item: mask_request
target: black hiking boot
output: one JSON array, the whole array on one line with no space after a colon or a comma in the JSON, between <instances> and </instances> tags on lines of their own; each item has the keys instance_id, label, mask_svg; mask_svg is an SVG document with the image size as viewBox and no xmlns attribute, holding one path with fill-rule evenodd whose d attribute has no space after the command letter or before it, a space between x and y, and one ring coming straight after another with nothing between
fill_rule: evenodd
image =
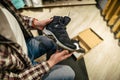
<instances>
[{"instance_id":1,"label":"black hiking boot","mask_svg":"<svg viewBox=\"0 0 120 80\"><path fill-rule=\"evenodd\" d=\"M74 51L76 49L76 45L73 44L70 39L67 32L66 31L66 25L70 22L70 18L67 17L55 16L53 17L53 21L46 26L43 31L43 33L44 33L48 36L53 36L53 37L58 45L61 47L70 51Z\"/></svg>"}]
</instances>

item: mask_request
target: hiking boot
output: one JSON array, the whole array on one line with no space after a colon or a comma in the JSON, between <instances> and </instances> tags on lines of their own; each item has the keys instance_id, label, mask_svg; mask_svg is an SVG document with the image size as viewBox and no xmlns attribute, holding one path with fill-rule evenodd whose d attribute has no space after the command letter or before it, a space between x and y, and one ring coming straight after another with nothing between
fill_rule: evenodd
<instances>
[{"instance_id":1,"label":"hiking boot","mask_svg":"<svg viewBox=\"0 0 120 80\"><path fill-rule=\"evenodd\" d=\"M76 47L71 41L69 37L67 31L66 33L65 25L69 24L68 23L68 20L67 22L63 21L66 20L62 17L58 16L54 16L53 19L54 20L50 23L44 28L43 33L45 33L47 36L52 35L55 39L57 44L61 47L68 50L73 51L77 48Z\"/></svg>"}]
</instances>

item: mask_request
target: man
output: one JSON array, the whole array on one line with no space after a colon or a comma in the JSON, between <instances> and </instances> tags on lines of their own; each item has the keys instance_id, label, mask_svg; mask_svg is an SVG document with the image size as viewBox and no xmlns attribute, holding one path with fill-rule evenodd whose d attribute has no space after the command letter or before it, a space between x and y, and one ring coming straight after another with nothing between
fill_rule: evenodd
<instances>
[{"instance_id":1,"label":"man","mask_svg":"<svg viewBox=\"0 0 120 80\"><path fill-rule=\"evenodd\" d=\"M46 25L52 21L52 19L42 20L44 21L38 21L37 19L24 16L20 15L17 10L13 7L13 5L10 0L0 0L0 42L0 80L41 80L39 79L48 80L73 80L75 75L73 70L68 66L64 65L54 65L61 61L71 56L72 54L69 53L68 50L58 51L56 50L57 48L55 43L50 39L44 36L33 37L29 30L33 28L43 30L45 25ZM47 61L39 62L35 62L34 59L44 54L45 53L54 53Z\"/></svg>"}]
</instances>

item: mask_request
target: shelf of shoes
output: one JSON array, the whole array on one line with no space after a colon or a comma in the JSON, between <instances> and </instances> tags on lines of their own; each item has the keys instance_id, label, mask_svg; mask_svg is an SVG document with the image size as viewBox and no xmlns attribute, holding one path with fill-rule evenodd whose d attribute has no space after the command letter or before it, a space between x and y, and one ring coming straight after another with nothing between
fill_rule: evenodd
<instances>
[{"instance_id":1,"label":"shelf of shoes","mask_svg":"<svg viewBox=\"0 0 120 80\"><path fill-rule=\"evenodd\" d=\"M62 6L60 7L64 6L68 6L81 5L92 4L96 4L96 1L94 0L24 0L26 3L26 7L24 8L34 8L47 7L57 7L60 6L58 7Z\"/></svg>"},{"instance_id":2,"label":"shelf of shoes","mask_svg":"<svg viewBox=\"0 0 120 80\"><path fill-rule=\"evenodd\" d=\"M35 7L40 7L44 4L42 4L42 0L24 0L24 1L26 5L24 8L28 8Z\"/></svg>"}]
</instances>

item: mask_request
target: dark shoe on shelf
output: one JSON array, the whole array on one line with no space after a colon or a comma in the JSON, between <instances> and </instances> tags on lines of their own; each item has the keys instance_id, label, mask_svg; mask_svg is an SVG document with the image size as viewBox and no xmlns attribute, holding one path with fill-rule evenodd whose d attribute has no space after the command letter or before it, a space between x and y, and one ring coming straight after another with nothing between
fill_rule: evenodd
<instances>
[{"instance_id":1,"label":"dark shoe on shelf","mask_svg":"<svg viewBox=\"0 0 120 80\"><path fill-rule=\"evenodd\" d=\"M53 17L53 21L46 26L43 31L43 33L47 35L47 36L52 35L56 41L57 44L61 47L70 51L74 51L76 48L76 47L71 41L68 35L68 33L67 33L65 28L66 26L69 22L69 20L68 21L64 21L65 19L69 19L67 18L65 17L55 16Z\"/></svg>"}]
</instances>

